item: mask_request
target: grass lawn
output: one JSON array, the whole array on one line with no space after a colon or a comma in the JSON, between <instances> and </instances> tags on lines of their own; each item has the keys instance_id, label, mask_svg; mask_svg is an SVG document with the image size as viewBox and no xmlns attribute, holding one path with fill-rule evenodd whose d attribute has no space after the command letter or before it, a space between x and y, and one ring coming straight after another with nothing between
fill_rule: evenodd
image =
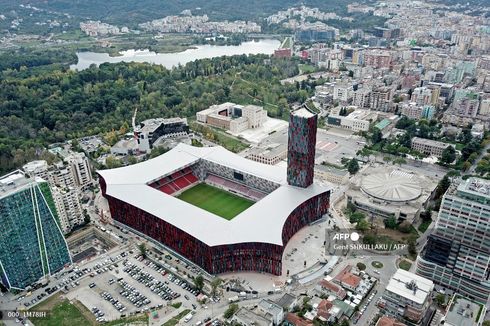
<instances>
[{"instance_id":1,"label":"grass lawn","mask_svg":"<svg viewBox=\"0 0 490 326\"><path fill-rule=\"evenodd\" d=\"M300 71L301 74L307 74L315 72L315 66L310 65L306 64L299 64L298 67Z\"/></svg>"},{"instance_id":2,"label":"grass lawn","mask_svg":"<svg viewBox=\"0 0 490 326\"><path fill-rule=\"evenodd\" d=\"M72 304L66 299L57 304L48 312L48 316L45 318L31 318L31 320L35 326L82 326L93 325L93 322L87 319L80 311L76 306ZM36 307L35 311L36 309L42 309L42 307Z\"/></svg>"},{"instance_id":3,"label":"grass lawn","mask_svg":"<svg viewBox=\"0 0 490 326\"><path fill-rule=\"evenodd\" d=\"M75 300L73 304L67 299L63 299L60 294L56 294L30 309L33 311L48 311L47 318L30 318L31 322L36 326L95 326L101 324L96 321L94 315L80 302ZM131 324L137 326L148 325L148 317L145 313L133 316L124 318L104 323L104 325L111 326L123 326Z\"/></svg>"},{"instance_id":4,"label":"grass lawn","mask_svg":"<svg viewBox=\"0 0 490 326\"><path fill-rule=\"evenodd\" d=\"M185 316L190 312L190 309L187 309L180 312L180 313L163 324L162 326L174 326L178 324L180 320L181 319Z\"/></svg>"},{"instance_id":5,"label":"grass lawn","mask_svg":"<svg viewBox=\"0 0 490 326\"><path fill-rule=\"evenodd\" d=\"M212 186L202 183L201 183L185 191L177 197L182 200L226 219L230 220L254 204L254 202L232 194Z\"/></svg>"},{"instance_id":6,"label":"grass lawn","mask_svg":"<svg viewBox=\"0 0 490 326\"><path fill-rule=\"evenodd\" d=\"M425 220L419 225L418 230L423 233L427 230L430 225L432 221L433 220Z\"/></svg>"},{"instance_id":7,"label":"grass lawn","mask_svg":"<svg viewBox=\"0 0 490 326\"><path fill-rule=\"evenodd\" d=\"M401 260L399 264L399 268L404 270L409 271L409 270L412 265L412 263L406 260Z\"/></svg>"}]
</instances>

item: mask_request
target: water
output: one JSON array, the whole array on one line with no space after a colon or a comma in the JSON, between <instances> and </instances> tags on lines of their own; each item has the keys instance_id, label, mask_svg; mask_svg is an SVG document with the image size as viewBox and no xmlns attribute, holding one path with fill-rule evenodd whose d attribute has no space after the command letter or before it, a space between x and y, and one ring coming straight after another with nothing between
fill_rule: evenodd
<instances>
[{"instance_id":1,"label":"water","mask_svg":"<svg viewBox=\"0 0 490 326\"><path fill-rule=\"evenodd\" d=\"M279 40L267 39L262 40L245 42L237 46L200 45L182 52L174 53L158 53L147 50L132 50L122 51L120 56L112 57L107 53L85 52L77 52L78 63L69 67L74 70L82 70L88 68L92 63L97 65L107 62L111 63L124 62L143 62L161 64L169 69L180 64L184 65L188 62L198 59L247 54L272 54L275 50L279 48L280 44Z\"/></svg>"}]
</instances>

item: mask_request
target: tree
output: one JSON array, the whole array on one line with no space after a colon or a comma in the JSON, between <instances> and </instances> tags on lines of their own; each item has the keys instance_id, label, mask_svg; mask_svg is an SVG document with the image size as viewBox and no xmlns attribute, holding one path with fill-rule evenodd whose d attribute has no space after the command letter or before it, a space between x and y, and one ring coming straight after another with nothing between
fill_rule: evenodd
<instances>
[{"instance_id":1,"label":"tree","mask_svg":"<svg viewBox=\"0 0 490 326\"><path fill-rule=\"evenodd\" d=\"M374 126L373 131L371 136L371 140L373 144L377 144L377 143L381 142L383 136L381 130L375 127Z\"/></svg>"},{"instance_id":2,"label":"tree","mask_svg":"<svg viewBox=\"0 0 490 326\"><path fill-rule=\"evenodd\" d=\"M349 219L350 223L356 223L363 219L365 219L365 215L361 212L356 211L356 212L351 213L351 214Z\"/></svg>"},{"instance_id":3,"label":"tree","mask_svg":"<svg viewBox=\"0 0 490 326\"><path fill-rule=\"evenodd\" d=\"M437 187L436 190L435 199L437 199L441 198L450 186L451 184L451 182L446 174L439 182Z\"/></svg>"},{"instance_id":4,"label":"tree","mask_svg":"<svg viewBox=\"0 0 490 326\"><path fill-rule=\"evenodd\" d=\"M366 265L360 262L357 263L357 268L361 271L365 270L366 269Z\"/></svg>"},{"instance_id":5,"label":"tree","mask_svg":"<svg viewBox=\"0 0 490 326\"><path fill-rule=\"evenodd\" d=\"M397 221L395 217L393 216L389 216L384 222L386 228L392 229L396 229L397 227Z\"/></svg>"},{"instance_id":6,"label":"tree","mask_svg":"<svg viewBox=\"0 0 490 326\"><path fill-rule=\"evenodd\" d=\"M398 230L403 233L407 233L407 234L411 232L411 226L410 222L406 221L404 221L398 226Z\"/></svg>"},{"instance_id":7,"label":"tree","mask_svg":"<svg viewBox=\"0 0 490 326\"><path fill-rule=\"evenodd\" d=\"M358 172L360 168L358 163L357 159L353 158L348 162L347 167L348 172L352 175Z\"/></svg>"},{"instance_id":8,"label":"tree","mask_svg":"<svg viewBox=\"0 0 490 326\"><path fill-rule=\"evenodd\" d=\"M365 231L369 229L370 227L369 223L368 223L365 218L361 219L357 222L356 229L361 231Z\"/></svg>"},{"instance_id":9,"label":"tree","mask_svg":"<svg viewBox=\"0 0 490 326\"><path fill-rule=\"evenodd\" d=\"M204 286L204 279L202 275L198 275L193 279L194 285L199 291L203 291L202 290Z\"/></svg>"},{"instance_id":10,"label":"tree","mask_svg":"<svg viewBox=\"0 0 490 326\"><path fill-rule=\"evenodd\" d=\"M145 243L141 243L138 245L138 249L142 257L143 256L145 259L147 256L147 248Z\"/></svg>"},{"instance_id":11,"label":"tree","mask_svg":"<svg viewBox=\"0 0 490 326\"><path fill-rule=\"evenodd\" d=\"M225 319L229 319L237 312L239 308L238 304L234 303L235 304L230 304L228 308L226 310L223 315Z\"/></svg>"},{"instance_id":12,"label":"tree","mask_svg":"<svg viewBox=\"0 0 490 326\"><path fill-rule=\"evenodd\" d=\"M434 301L435 301L437 305L441 306L441 307L445 305L446 299L445 295L440 293L438 293L434 299Z\"/></svg>"},{"instance_id":13,"label":"tree","mask_svg":"<svg viewBox=\"0 0 490 326\"><path fill-rule=\"evenodd\" d=\"M115 157L111 155L106 158L105 165L108 169L111 169L121 167L122 165L120 161L120 160Z\"/></svg>"},{"instance_id":14,"label":"tree","mask_svg":"<svg viewBox=\"0 0 490 326\"><path fill-rule=\"evenodd\" d=\"M222 282L222 279L218 278L216 278L212 280L210 284L211 286L211 293L210 293L212 297L215 297L219 295L218 289Z\"/></svg>"},{"instance_id":15,"label":"tree","mask_svg":"<svg viewBox=\"0 0 490 326\"><path fill-rule=\"evenodd\" d=\"M448 164L452 163L456 158L456 152L454 148L454 146L449 146L443 150L441 157L441 162Z\"/></svg>"},{"instance_id":16,"label":"tree","mask_svg":"<svg viewBox=\"0 0 490 326\"><path fill-rule=\"evenodd\" d=\"M408 253L411 255L415 256L417 254L416 245L416 236L412 236L407 240L408 248Z\"/></svg>"}]
</instances>

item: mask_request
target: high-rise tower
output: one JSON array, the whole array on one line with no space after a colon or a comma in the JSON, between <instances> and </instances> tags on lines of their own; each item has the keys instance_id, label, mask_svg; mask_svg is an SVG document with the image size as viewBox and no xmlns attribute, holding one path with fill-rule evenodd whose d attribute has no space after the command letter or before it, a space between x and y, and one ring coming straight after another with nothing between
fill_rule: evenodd
<instances>
[{"instance_id":1,"label":"high-rise tower","mask_svg":"<svg viewBox=\"0 0 490 326\"><path fill-rule=\"evenodd\" d=\"M305 106L290 113L288 140L288 159L287 176L288 184L293 186L305 188L309 187L313 182L317 124L317 115L311 111Z\"/></svg>"},{"instance_id":2,"label":"high-rise tower","mask_svg":"<svg viewBox=\"0 0 490 326\"><path fill-rule=\"evenodd\" d=\"M45 276L53 274L72 262L67 245L57 220L56 208L48 184L40 178L26 178L19 170L10 174L0 178L0 280L6 287L21 290L26 288Z\"/></svg>"},{"instance_id":3,"label":"high-rise tower","mask_svg":"<svg viewBox=\"0 0 490 326\"><path fill-rule=\"evenodd\" d=\"M433 231L429 237L426 245L417 260L417 274L432 280L437 284L446 287L474 300L486 304L490 297L490 181L478 178L469 178L468 180L453 184L444 195L440 208L438 218Z\"/></svg>"}]
</instances>

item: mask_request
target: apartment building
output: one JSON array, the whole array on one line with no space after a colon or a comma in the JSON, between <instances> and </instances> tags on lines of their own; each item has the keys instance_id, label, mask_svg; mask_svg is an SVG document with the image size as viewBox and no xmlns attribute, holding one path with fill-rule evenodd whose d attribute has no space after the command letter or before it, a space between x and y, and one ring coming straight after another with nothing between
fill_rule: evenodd
<instances>
[{"instance_id":1,"label":"apartment building","mask_svg":"<svg viewBox=\"0 0 490 326\"><path fill-rule=\"evenodd\" d=\"M402 321L407 321L414 325L419 325L423 319L431 303L431 293L434 288L434 283L430 280L410 272L400 269L399 268L391 278L383 294L381 306L386 315L391 316Z\"/></svg>"},{"instance_id":2,"label":"apartment building","mask_svg":"<svg viewBox=\"0 0 490 326\"><path fill-rule=\"evenodd\" d=\"M86 189L92 185L93 181L91 169L90 164L88 159L84 153L74 153L64 159L68 164L70 168L73 175L76 187L82 189Z\"/></svg>"}]
</instances>

